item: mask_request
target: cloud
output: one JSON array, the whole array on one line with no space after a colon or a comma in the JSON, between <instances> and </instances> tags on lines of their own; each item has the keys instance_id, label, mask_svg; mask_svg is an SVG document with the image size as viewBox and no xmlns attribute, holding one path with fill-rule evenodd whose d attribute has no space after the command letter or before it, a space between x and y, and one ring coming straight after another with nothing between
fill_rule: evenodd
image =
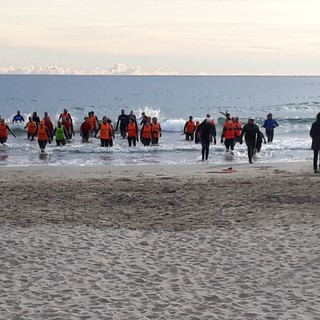
<instances>
[{"instance_id":1,"label":"cloud","mask_svg":"<svg viewBox=\"0 0 320 320\"><path fill-rule=\"evenodd\" d=\"M178 71L164 71L161 67L154 71L148 72L149 71L144 71L138 66L128 66L125 64L117 63L108 69L103 69L97 68L93 70L89 71L74 69L70 68L66 68L54 65L50 66L35 66L33 65L21 67L8 66L0 67L0 74L22 74L29 75L33 74L42 75L178 75Z\"/></svg>"}]
</instances>

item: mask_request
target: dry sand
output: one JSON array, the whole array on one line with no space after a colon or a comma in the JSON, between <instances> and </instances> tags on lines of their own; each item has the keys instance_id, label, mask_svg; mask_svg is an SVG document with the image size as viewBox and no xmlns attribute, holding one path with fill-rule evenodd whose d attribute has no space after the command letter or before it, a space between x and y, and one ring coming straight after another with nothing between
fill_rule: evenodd
<instances>
[{"instance_id":1,"label":"dry sand","mask_svg":"<svg viewBox=\"0 0 320 320\"><path fill-rule=\"evenodd\" d=\"M320 319L320 175L313 175L310 164L238 165L233 167L235 172L227 174L219 167L203 163L198 165L174 166L147 166L76 168L4 168L0 168L1 203L0 220L1 226L0 273L0 319L259 319Z\"/></svg>"}]
</instances>

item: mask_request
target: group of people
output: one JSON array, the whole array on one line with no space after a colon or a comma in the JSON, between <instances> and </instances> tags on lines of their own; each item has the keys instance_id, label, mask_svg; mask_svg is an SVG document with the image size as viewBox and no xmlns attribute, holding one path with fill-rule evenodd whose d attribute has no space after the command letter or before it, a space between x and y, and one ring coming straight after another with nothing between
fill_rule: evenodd
<instances>
[{"instance_id":1,"label":"group of people","mask_svg":"<svg viewBox=\"0 0 320 320\"><path fill-rule=\"evenodd\" d=\"M243 137L247 146L249 163L252 163L252 159L255 152L260 152L262 144L262 142L267 143L267 142L263 134L254 122L255 118L251 117L248 119L248 123L243 126L238 117L231 117L227 111L226 113L222 113L226 118L224 122L221 137L221 143L225 143L226 150L233 150L236 143L243 144ZM206 119L201 123L198 121L194 122L192 116L190 116L184 127L184 133L187 140L195 141L195 143L201 143L202 147L202 159L203 161L208 159L210 142L217 143L216 136L216 127L214 119L211 118L210 114L207 114ZM261 127L265 127L268 142L273 142L274 128L278 126L277 120L273 119L271 112Z\"/></svg>"},{"instance_id":2,"label":"group of people","mask_svg":"<svg viewBox=\"0 0 320 320\"><path fill-rule=\"evenodd\" d=\"M123 139L127 138L129 147L136 146L136 142L139 141L139 135L141 143L145 146L157 145L161 136L161 127L158 121L157 117L148 117L144 114L142 115L142 119L140 123L140 136L139 133L139 126L136 117L132 110L128 116L123 108L122 109L117 121L115 129L113 127L112 120L104 115L101 122L98 119L92 110L89 114L89 117L85 117L83 122L80 127L80 134L82 137L83 141L88 141L91 135L92 136L96 137L100 131L100 137L101 147L112 147L115 136L115 131L120 130L120 134Z\"/></svg>"},{"instance_id":3,"label":"group of people","mask_svg":"<svg viewBox=\"0 0 320 320\"><path fill-rule=\"evenodd\" d=\"M111 120L105 115L100 122L92 110L88 113L80 127L80 132L83 142L88 142L90 137L97 137L98 133L102 147L113 147L113 140L115 136L114 132L120 128L120 133L123 139L127 138L129 147L136 146L136 142L139 141L139 128L136 117L132 111L127 116L123 108L117 122L115 130ZM27 137L32 141L37 137L40 150L44 151L47 144L55 138L57 145L63 145L75 135L72 117L66 108L60 115L56 127L46 111L42 121L35 111L26 122L19 109L11 122L16 123L25 123L24 129L27 129ZM161 127L156 116L152 118L143 114L140 124L140 141L145 146L154 145L158 144L161 133ZM9 133L16 137L14 133L0 116L1 121L0 128L0 143L6 143Z\"/></svg>"},{"instance_id":4,"label":"group of people","mask_svg":"<svg viewBox=\"0 0 320 320\"><path fill-rule=\"evenodd\" d=\"M80 127L80 134L84 142L88 141L90 137L95 137L99 134L100 141L102 147L109 147L113 146L113 140L115 136L115 131L120 130L120 134L123 139L127 138L129 147L136 146L136 142L140 140L144 146L154 145L158 144L161 133L161 127L156 117L152 118L143 113L140 124L137 123L136 117L132 111L127 115L122 108L114 130L111 120L105 115L100 122L93 111L89 112ZM255 153L261 150L262 143L272 142L274 137L274 129L279 125L270 112L261 127L265 128L266 138L255 121L254 117L249 117L247 123L243 126L238 117L231 117L227 111L226 113L222 113L225 117L220 141L225 144L226 150L233 150L237 143L242 144L244 140L247 147L249 164L251 163ZM35 111L29 118L27 122L18 110L12 121L14 123L24 123L28 138L32 141L37 137L38 142L41 152L45 150L46 145L55 139L58 146L63 145L75 135L72 117L66 108L60 115L56 127L47 112L45 112L42 121ZM193 117L190 116L184 127L183 132L186 140L191 141L200 142L202 147L202 161L207 160L209 155L209 148L211 143L217 144L217 134L215 122L208 113L205 118L201 123L198 121L194 122ZM314 172L319 173L320 167L318 169L318 160L320 153L320 113L318 113L316 121L312 125L310 132L312 140L312 148L314 152L313 163ZM16 137L14 133L0 116L0 143L3 144L7 141L9 133Z\"/></svg>"}]
</instances>

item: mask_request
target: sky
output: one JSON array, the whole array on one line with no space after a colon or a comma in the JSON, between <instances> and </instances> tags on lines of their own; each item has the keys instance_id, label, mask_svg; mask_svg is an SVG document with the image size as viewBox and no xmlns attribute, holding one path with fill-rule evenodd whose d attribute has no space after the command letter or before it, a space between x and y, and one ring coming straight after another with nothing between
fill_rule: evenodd
<instances>
[{"instance_id":1,"label":"sky","mask_svg":"<svg viewBox=\"0 0 320 320\"><path fill-rule=\"evenodd\" d=\"M171 75L320 75L320 0L127 0L0 0L0 73L96 74Z\"/></svg>"}]
</instances>

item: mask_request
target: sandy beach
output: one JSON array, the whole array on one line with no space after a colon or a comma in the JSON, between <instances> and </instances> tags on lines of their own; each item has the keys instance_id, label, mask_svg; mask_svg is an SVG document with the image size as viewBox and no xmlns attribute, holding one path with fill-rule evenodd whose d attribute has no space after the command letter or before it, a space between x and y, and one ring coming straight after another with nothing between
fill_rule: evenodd
<instances>
[{"instance_id":1,"label":"sandy beach","mask_svg":"<svg viewBox=\"0 0 320 320\"><path fill-rule=\"evenodd\" d=\"M1 258L0 319L270 319L319 319L320 291L320 232L319 195L320 175L313 174L310 163L235 165L232 173L226 173L227 165L223 167L200 163L195 165L175 166L130 166L58 168L48 167L0 167L1 203Z\"/></svg>"}]
</instances>

